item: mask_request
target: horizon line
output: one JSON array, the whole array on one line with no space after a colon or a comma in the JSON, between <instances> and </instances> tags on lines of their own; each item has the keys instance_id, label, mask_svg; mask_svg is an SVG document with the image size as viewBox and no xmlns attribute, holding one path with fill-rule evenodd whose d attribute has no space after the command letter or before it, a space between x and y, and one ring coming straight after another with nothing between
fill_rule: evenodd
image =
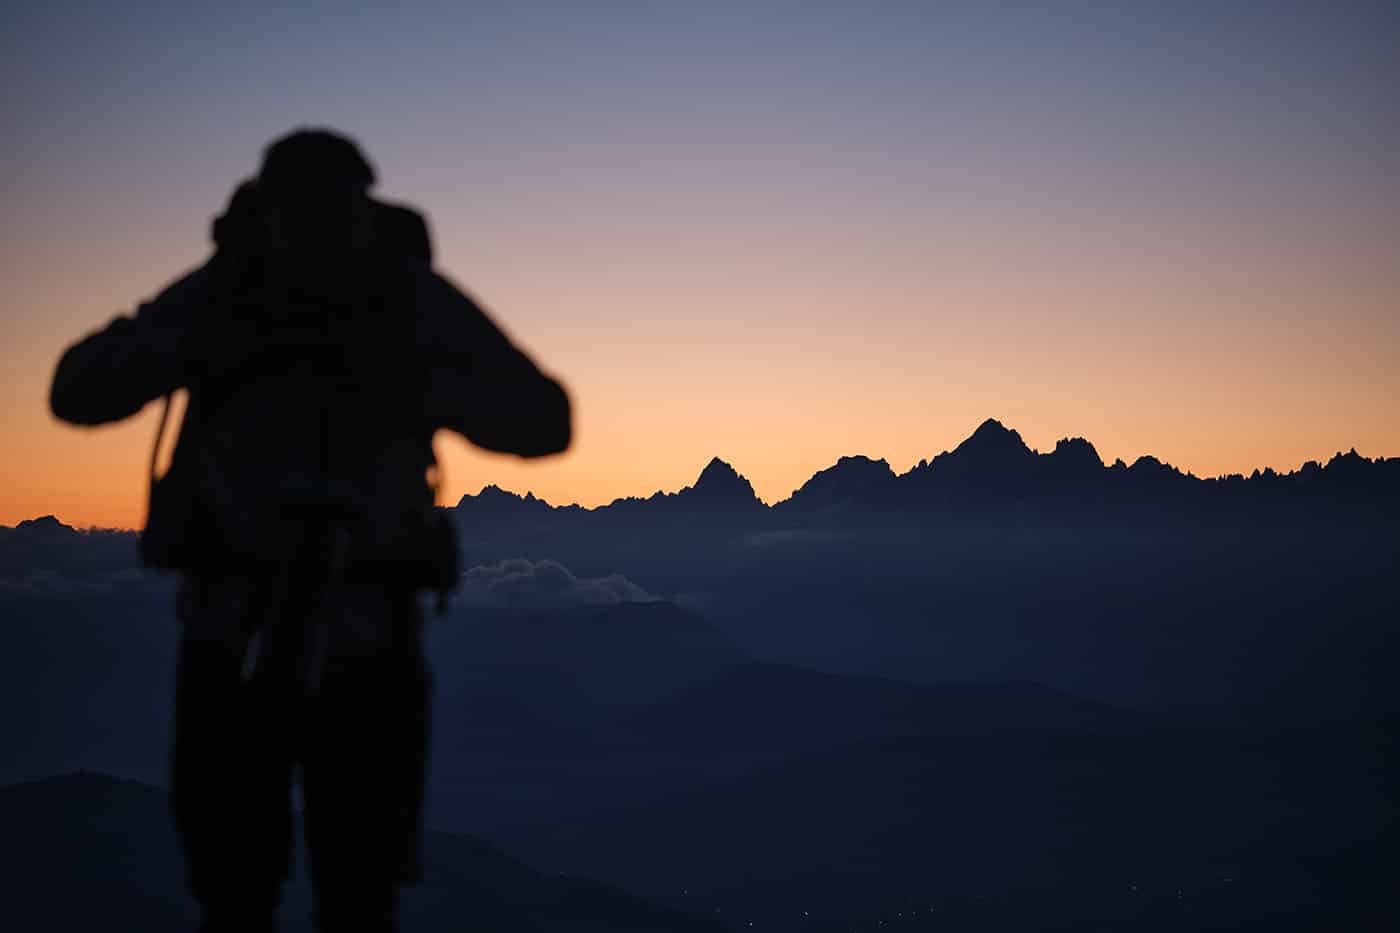
<instances>
[{"instance_id":1,"label":"horizon line","mask_svg":"<svg viewBox=\"0 0 1400 933\"><path fill-rule=\"evenodd\" d=\"M1015 437L1028 452L1039 457L1050 456L1054 451L1044 451L1026 444L1019 431L1008 427L996 418L986 418L973 432L955 447L918 461L903 472L896 472L886 458L857 454L843 454L829 465L818 469L784 498L769 501L760 496L745 475L720 455L712 455L693 482L670 492L659 488L648 494L619 496L593 506L587 506L578 502L554 503L528 489L522 494L491 481L482 485L476 493L463 493L456 502L439 504L438 508L455 509L467 498L477 498L492 489L518 499L532 499L554 509L576 508L590 512L628 501L644 502L657 495L670 496L695 487L708 466L718 463L729 469L748 486L757 502L769 509L791 500L811 479L849 459L862 459L877 463L884 462L894 480L903 478L960 448L978 434L990 428ZM1292 476L1312 466L1322 469L1341 457L1356 456L1369 463L1383 463L1400 457L1381 455L1370 457L1358 452L1354 445L1346 451L1338 450L1324 460L1315 458L1303 461L1295 468L1284 470L1268 466L1254 468L1248 473L1238 472L1199 476L1190 470L1184 470L1151 454L1141 454L1129 463L1119 456L1111 463L1105 463L1093 442L1082 436L1067 435L1056 440L1056 449L1062 444L1078 441L1088 444L1097 458L1101 469L1112 470L1119 465L1128 470L1145 460L1160 464L1187 478L1202 482L1216 482L1236 478L1247 479L1256 475ZM23 524L50 518L64 526L80 532L140 533L141 529L132 527L68 524L53 511L17 521L13 526L0 524L0 528L13 530Z\"/></svg>"}]
</instances>

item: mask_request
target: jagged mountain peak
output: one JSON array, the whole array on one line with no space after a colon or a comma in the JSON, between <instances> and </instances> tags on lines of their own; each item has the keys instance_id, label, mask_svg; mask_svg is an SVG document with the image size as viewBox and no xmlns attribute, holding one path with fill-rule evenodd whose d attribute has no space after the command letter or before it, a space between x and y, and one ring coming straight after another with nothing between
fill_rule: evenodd
<instances>
[{"instance_id":1,"label":"jagged mountain peak","mask_svg":"<svg viewBox=\"0 0 1400 933\"><path fill-rule=\"evenodd\" d=\"M728 463L716 456L712 458L699 475L694 485L683 491L688 497L701 499L712 502L723 502L747 504L760 502L749 480L740 474Z\"/></svg>"},{"instance_id":2,"label":"jagged mountain peak","mask_svg":"<svg viewBox=\"0 0 1400 933\"><path fill-rule=\"evenodd\" d=\"M874 459L864 455L847 455L839 458L835 464L816 473L804 484L803 489L819 481L840 481L853 480L858 481L877 480L893 476L893 471L885 458Z\"/></svg>"},{"instance_id":3,"label":"jagged mountain peak","mask_svg":"<svg viewBox=\"0 0 1400 933\"><path fill-rule=\"evenodd\" d=\"M703 469L697 480L697 486L708 480L712 481L719 477L730 478L739 476L738 472L728 463L719 457L715 455Z\"/></svg>"},{"instance_id":4,"label":"jagged mountain peak","mask_svg":"<svg viewBox=\"0 0 1400 933\"><path fill-rule=\"evenodd\" d=\"M1152 455L1141 455L1129 466L1129 473L1138 476L1146 476L1169 477L1186 476L1181 471L1172 465L1163 461Z\"/></svg>"},{"instance_id":5,"label":"jagged mountain peak","mask_svg":"<svg viewBox=\"0 0 1400 933\"><path fill-rule=\"evenodd\" d=\"M847 500L863 498L866 494L893 479L895 474L885 458L875 459L862 455L841 456L835 464L814 474L787 501L791 503L799 503L804 507L823 507Z\"/></svg>"},{"instance_id":6,"label":"jagged mountain peak","mask_svg":"<svg viewBox=\"0 0 1400 933\"><path fill-rule=\"evenodd\" d=\"M951 458L972 464L983 465L1023 461L1033 457L1034 453L1024 442L1018 431L1006 428L999 420L989 418L978 427L975 432L953 450Z\"/></svg>"},{"instance_id":7,"label":"jagged mountain peak","mask_svg":"<svg viewBox=\"0 0 1400 933\"><path fill-rule=\"evenodd\" d=\"M488 484L479 492L478 497L497 498L505 497L515 499L521 498L516 493L506 490L495 484Z\"/></svg>"},{"instance_id":8,"label":"jagged mountain peak","mask_svg":"<svg viewBox=\"0 0 1400 933\"><path fill-rule=\"evenodd\" d=\"M864 455L847 455L840 457L835 465L831 469L846 469L877 470L881 472L892 472L888 462L885 458L874 459Z\"/></svg>"},{"instance_id":9,"label":"jagged mountain peak","mask_svg":"<svg viewBox=\"0 0 1400 933\"><path fill-rule=\"evenodd\" d=\"M1054 458L1057 463L1063 463L1071 467L1096 468L1102 468L1104 464L1093 444L1086 439L1081 437L1063 438L1057 441L1054 449L1048 456Z\"/></svg>"},{"instance_id":10,"label":"jagged mountain peak","mask_svg":"<svg viewBox=\"0 0 1400 933\"><path fill-rule=\"evenodd\" d=\"M998 419L990 418L980 424L976 430L954 450L974 448L983 449L994 448L1029 450L1018 431L1005 426Z\"/></svg>"},{"instance_id":11,"label":"jagged mountain peak","mask_svg":"<svg viewBox=\"0 0 1400 933\"><path fill-rule=\"evenodd\" d=\"M461 496L457 504L457 508L463 508L489 506L505 506L522 501L520 496L495 484L486 484L475 496L467 492Z\"/></svg>"},{"instance_id":12,"label":"jagged mountain peak","mask_svg":"<svg viewBox=\"0 0 1400 933\"><path fill-rule=\"evenodd\" d=\"M1019 435L1013 429L1009 429L996 418L987 418L976 429L971 437L976 437L980 435L992 435L1015 434Z\"/></svg>"},{"instance_id":13,"label":"jagged mountain peak","mask_svg":"<svg viewBox=\"0 0 1400 933\"><path fill-rule=\"evenodd\" d=\"M22 533L28 537L37 537L41 539L59 538L79 534L78 530L60 521L53 514L20 521L13 529L17 532Z\"/></svg>"},{"instance_id":14,"label":"jagged mountain peak","mask_svg":"<svg viewBox=\"0 0 1400 933\"><path fill-rule=\"evenodd\" d=\"M49 529L70 528L51 514L30 519L23 520L15 527L20 528L30 527L36 530L43 529Z\"/></svg>"},{"instance_id":15,"label":"jagged mountain peak","mask_svg":"<svg viewBox=\"0 0 1400 933\"><path fill-rule=\"evenodd\" d=\"M456 508L462 513L508 515L518 514L523 512L532 514L553 509L548 502L528 492L523 496L494 484L487 484L477 495L465 494L459 499Z\"/></svg>"}]
</instances>

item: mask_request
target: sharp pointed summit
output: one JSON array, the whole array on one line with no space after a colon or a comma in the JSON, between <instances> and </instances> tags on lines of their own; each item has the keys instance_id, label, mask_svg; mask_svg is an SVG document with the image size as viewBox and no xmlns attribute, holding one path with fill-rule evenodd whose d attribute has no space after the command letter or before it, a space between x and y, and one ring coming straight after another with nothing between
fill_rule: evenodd
<instances>
[{"instance_id":1,"label":"sharp pointed summit","mask_svg":"<svg viewBox=\"0 0 1400 933\"><path fill-rule=\"evenodd\" d=\"M761 504L750 482L726 462L715 456L701 472L694 485L680 493L693 501L717 505L738 505Z\"/></svg>"},{"instance_id":2,"label":"sharp pointed summit","mask_svg":"<svg viewBox=\"0 0 1400 933\"><path fill-rule=\"evenodd\" d=\"M989 418L980 425L973 434L964 441L953 451L953 455L970 458L980 462L993 460L1022 459L1032 454L1017 430L1007 428L998 420Z\"/></svg>"},{"instance_id":3,"label":"sharp pointed summit","mask_svg":"<svg viewBox=\"0 0 1400 933\"><path fill-rule=\"evenodd\" d=\"M1015 434L1020 435L1015 430L1006 428L998 419L989 417L980 424L971 437L976 437L979 435L994 435Z\"/></svg>"},{"instance_id":4,"label":"sharp pointed summit","mask_svg":"<svg viewBox=\"0 0 1400 933\"><path fill-rule=\"evenodd\" d=\"M740 475L730 464L715 455L707 464L699 476L695 485L700 486L708 481L712 482L720 478L735 478Z\"/></svg>"}]
</instances>

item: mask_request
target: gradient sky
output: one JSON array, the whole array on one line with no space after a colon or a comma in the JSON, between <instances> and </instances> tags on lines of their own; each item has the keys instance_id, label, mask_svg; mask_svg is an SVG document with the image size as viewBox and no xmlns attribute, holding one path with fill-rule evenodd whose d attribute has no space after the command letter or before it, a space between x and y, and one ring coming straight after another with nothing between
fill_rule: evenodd
<instances>
[{"instance_id":1,"label":"gradient sky","mask_svg":"<svg viewBox=\"0 0 1400 933\"><path fill-rule=\"evenodd\" d=\"M424 207L435 230L441 272L475 295L514 339L569 386L577 408L574 450L534 463L475 451L457 437L439 436L448 500L488 483L589 505L689 484L712 455L724 456L773 502L843 454L885 456L898 471L957 444L985 417L997 417L1042 450L1064 435L1088 436L1106 459L1150 453L1202 475L1297 465L1354 446L1365 455L1400 455L1400 55L1400 18L1393 4L880 3L530 3L226 5L136 3L27 5L9 12L1 44L3 175L0 524L51 512L76 525L139 526L155 406L123 424L88 431L59 425L46 410L47 385L61 349L208 257L208 222L269 140L300 124L333 126L359 139L380 171L379 195Z\"/></svg>"}]
</instances>

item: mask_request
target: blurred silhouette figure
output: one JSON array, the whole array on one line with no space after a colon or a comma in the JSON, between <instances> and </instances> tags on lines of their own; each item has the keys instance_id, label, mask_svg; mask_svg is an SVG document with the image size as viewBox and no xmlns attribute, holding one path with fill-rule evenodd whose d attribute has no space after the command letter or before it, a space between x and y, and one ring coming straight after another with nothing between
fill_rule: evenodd
<instances>
[{"instance_id":1,"label":"blurred silhouette figure","mask_svg":"<svg viewBox=\"0 0 1400 933\"><path fill-rule=\"evenodd\" d=\"M326 130L301 129L268 145L257 177L240 185L214 226L215 255L150 300L67 349L56 368L49 401L57 418L93 426L128 417L156 399L187 387L189 400L167 472L153 482L142 552L147 563L181 573L176 609L181 628L171 780L173 811L207 932L273 930L280 889L290 867L293 771L300 766L306 838L321 930L392 931L398 885L416 879L428 736L430 674L421 646L423 590L450 590L459 571L451 524L434 505L433 432L445 427L488 449L532 457L563 451L570 443L570 407L565 391L511 344L476 304L431 268L431 242L420 214L369 197L375 173L354 142Z\"/></svg>"}]
</instances>

